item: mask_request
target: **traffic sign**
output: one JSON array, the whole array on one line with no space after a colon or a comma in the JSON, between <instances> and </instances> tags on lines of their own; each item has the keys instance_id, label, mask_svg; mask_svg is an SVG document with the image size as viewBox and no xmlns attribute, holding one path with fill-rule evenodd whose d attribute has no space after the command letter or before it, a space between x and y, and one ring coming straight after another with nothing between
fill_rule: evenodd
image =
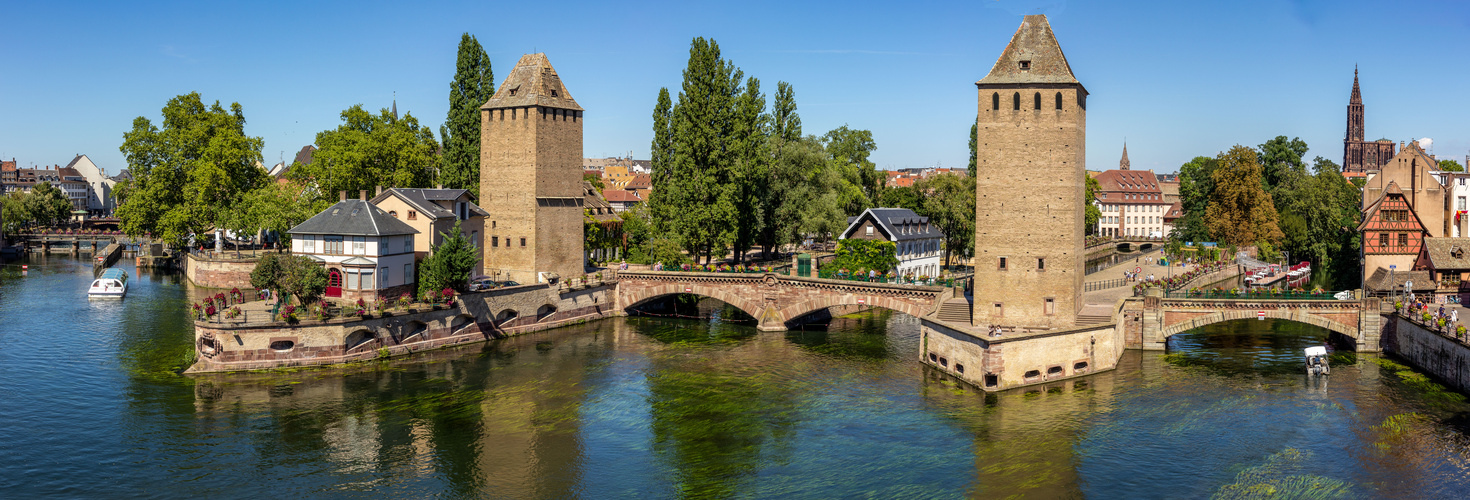
<instances>
[{"instance_id":1,"label":"traffic sign","mask_svg":"<svg viewBox=\"0 0 1470 500\"><path fill-rule=\"evenodd\" d=\"M1135 267L1135 269L1134 273L1140 273L1141 271L1141 267Z\"/></svg>"},{"instance_id":2,"label":"traffic sign","mask_svg":"<svg viewBox=\"0 0 1470 500\"><path fill-rule=\"evenodd\" d=\"M1258 320L1264 320L1267 314L1263 311L1258 311Z\"/></svg>"}]
</instances>

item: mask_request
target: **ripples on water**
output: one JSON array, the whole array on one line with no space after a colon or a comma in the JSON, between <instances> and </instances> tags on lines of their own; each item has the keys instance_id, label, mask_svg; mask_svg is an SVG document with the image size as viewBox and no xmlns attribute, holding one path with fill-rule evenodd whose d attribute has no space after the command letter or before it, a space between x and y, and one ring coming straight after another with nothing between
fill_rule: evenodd
<instances>
[{"instance_id":1,"label":"ripples on water","mask_svg":"<svg viewBox=\"0 0 1470 500\"><path fill-rule=\"evenodd\" d=\"M1040 387L987 395L918 365L919 322L901 314L869 312L835 318L828 327L773 333L720 322L638 318L611 320L471 346L421 353L403 360L330 369L184 377L173 374L186 360L192 336L184 307L198 292L171 275L137 276L126 300L101 302L84 298L90 270L73 258L34 259L24 278L14 263L0 270L0 423L0 489L8 497L484 497L501 498L842 497L917 498L1027 496L1040 497L1246 497L1268 492L1313 497L1454 498L1467 489L1466 405L1371 355L1338 354L1326 383L1301 376L1301 348L1322 342L1323 330L1277 321L1228 322L1174 337L1168 353L1128 352L1117 371Z\"/></svg>"}]
</instances>

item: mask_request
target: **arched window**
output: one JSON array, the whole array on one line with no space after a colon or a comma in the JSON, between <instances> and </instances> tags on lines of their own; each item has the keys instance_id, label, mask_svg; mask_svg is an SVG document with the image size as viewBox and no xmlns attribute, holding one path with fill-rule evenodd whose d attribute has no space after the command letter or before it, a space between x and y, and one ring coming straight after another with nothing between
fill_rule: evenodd
<instances>
[{"instance_id":1,"label":"arched window","mask_svg":"<svg viewBox=\"0 0 1470 500\"><path fill-rule=\"evenodd\" d=\"M998 92L994 92L992 98L992 110L999 110L999 96Z\"/></svg>"},{"instance_id":2,"label":"arched window","mask_svg":"<svg viewBox=\"0 0 1470 500\"><path fill-rule=\"evenodd\" d=\"M1020 102L1019 97L1019 93L1017 92L1013 94L1013 110L1019 110Z\"/></svg>"},{"instance_id":3,"label":"arched window","mask_svg":"<svg viewBox=\"0 0 1470 500\"><path fill-rule=\"evenodd\" d=\"M1041 96L1038 92L1034 94L1034 110L1040 110L1042 106Z\"/></svg>"},{"instance_id":4,"label":"arched window","mask_svg":"<svg viewBox=\"0 0 1470 500\"><path fill-rule=\"evenodd\" d=\"M1055 96L1055 107L1058 111L1063 109L1063 97L1061 92L1057 92Z\"/></svg>"}]
</instances>

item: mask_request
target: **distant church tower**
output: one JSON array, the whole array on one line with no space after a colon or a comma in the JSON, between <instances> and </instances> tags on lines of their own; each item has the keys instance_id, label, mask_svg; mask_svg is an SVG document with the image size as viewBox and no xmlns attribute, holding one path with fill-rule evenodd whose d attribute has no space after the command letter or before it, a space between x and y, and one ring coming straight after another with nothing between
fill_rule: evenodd
<instances>
[{"instance_id":1,"label":"distant church tower","mask_svg":"<svg viewBox=\"0 0 1470 500\"><path fill-rule=\"evenodd\" d=\"M1044 15L1027 15L989 74L976 83L979 90L977 144L973 324L1043 328L1073 327L1080 309L1084 264L1086 90L1074 76Z\"/></svg>"},{"instance_id":2,"label":"distant church tower","mask_svg":"<svg viewBox=\"0 0 1470 500\"><path fill-rule=\"evenodd\" d=\"M1364 109L1359 84L1358 71L1355 66L1353 84L1347 111L1347 124L1344 142L1344 153L1342 167L1344 174L1362 174L1370 170L1378 170L1396 155L1396 147L1394 143L1386 139L1371 142L1365 140Z\"/></svg>"},{"instance_id":3,"label":"distant church tower","mask_svg":"<svg viewBox=\"0 0 1470 500\"><path fill-rule=\"evenodd\" d=\"M582 166L583 144L582 109L571 96L543 53L524 55L490 99L482 107L480 206L491 214L482 241L486 273L500 272L500 278L532 284L552 273L566 280L584 274Z\"/></svg>"},{"instance_id":4,"label":"distant church tower","mask_svg":"<svg viewBox=\"0 0 1470 500\"><path fill-rule=\"evenodd\" d=\"M1126 146L1126 142L1125 142L1122 153L1122 155L1119 166L1119 170L1130 170L1131 165L1129 160Z\"/></svg>"}]
</instances>

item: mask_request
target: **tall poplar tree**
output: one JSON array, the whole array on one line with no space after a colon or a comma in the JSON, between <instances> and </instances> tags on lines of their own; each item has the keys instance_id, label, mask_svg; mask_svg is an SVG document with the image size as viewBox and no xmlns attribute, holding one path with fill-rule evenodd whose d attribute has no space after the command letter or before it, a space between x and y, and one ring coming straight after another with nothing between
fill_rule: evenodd
<instances>
[{"instance_id":1,"label":"tall poplar tree","mask_svg":"<svg viewBox=\"0 0 1470 500\"><path fill-rule=\"evenodd\" d=\"M491 63L486 52L476 38L465 32L459 44L455 76L450 85L449 108L445 123L440 129L443 142L443 153L441 157L440 182L447 188L469 189L478 195L480 176L480 137L481 113L479 108L494 94L494 84Z\"/></svg>"},{"instance_id":2,"label":"tall poplar tree","mask_svg":"<svg viewBox=\"0 0 1470 500\"><path fill-rule=\"evenodd\" d=\"M802 219L800 209L806 201L797 194L803 192L809 173L803 169L805 165L797 159L799 155L789 154L793 148L801 148L802 129L793 90L789 83L780 80L772 103L771 124L765 152L771 156L765 186L766 193L760 204L763 224L759 231L758 244L762 246L766 258L771 258L770 252L780 245L795 241Z\"/></svg>"},{"instance_id":3,"label":"tall poplar tree","mask_svg":"<svg viewBox=\"0 0 1470 500\"><path fill-rule=\"evenodd\" d=\"M765 224L763 202L770 194L769 184L770 160L767 150L771 118L765 111L765 97L760 91L760 81L752 76L746 82L743 93L736 99L732 141L736 156L731 175L733 184L726 194L732 198L730 204L735 208L736 228L733 244L736 263L742 262L745 253L754 246Z\"/></svg>"},{"instance_id":4,"label":"tall poplar tree","mask_svg":"<svg viewBox=\"0 0 1470 500\"><path fill-rule=\"evenodd\" d=\"M722 57L717 43L698 36L691 44L688 66L683 73L683 83L678 100L672 111L672 170L669 180L680 195L674 206L681 212L671 230L692 254L709 258L735 240L736 209L729 191L735 187L730 165L738 158L734 155L735 99L743 90L740 84L744 73Z\"/></svg>"},{"instance_id":5,"label":"tall poplar tree","mask_svg":"<svg viewBox=\"0 0 1470 500\"><path fill-rule=\"evenodd\" d=\"M969 146L968 171L970 177L975 178L977 174L978 136L978 116L970 130L968 142Z\"/></svg>"}]
</instances>

